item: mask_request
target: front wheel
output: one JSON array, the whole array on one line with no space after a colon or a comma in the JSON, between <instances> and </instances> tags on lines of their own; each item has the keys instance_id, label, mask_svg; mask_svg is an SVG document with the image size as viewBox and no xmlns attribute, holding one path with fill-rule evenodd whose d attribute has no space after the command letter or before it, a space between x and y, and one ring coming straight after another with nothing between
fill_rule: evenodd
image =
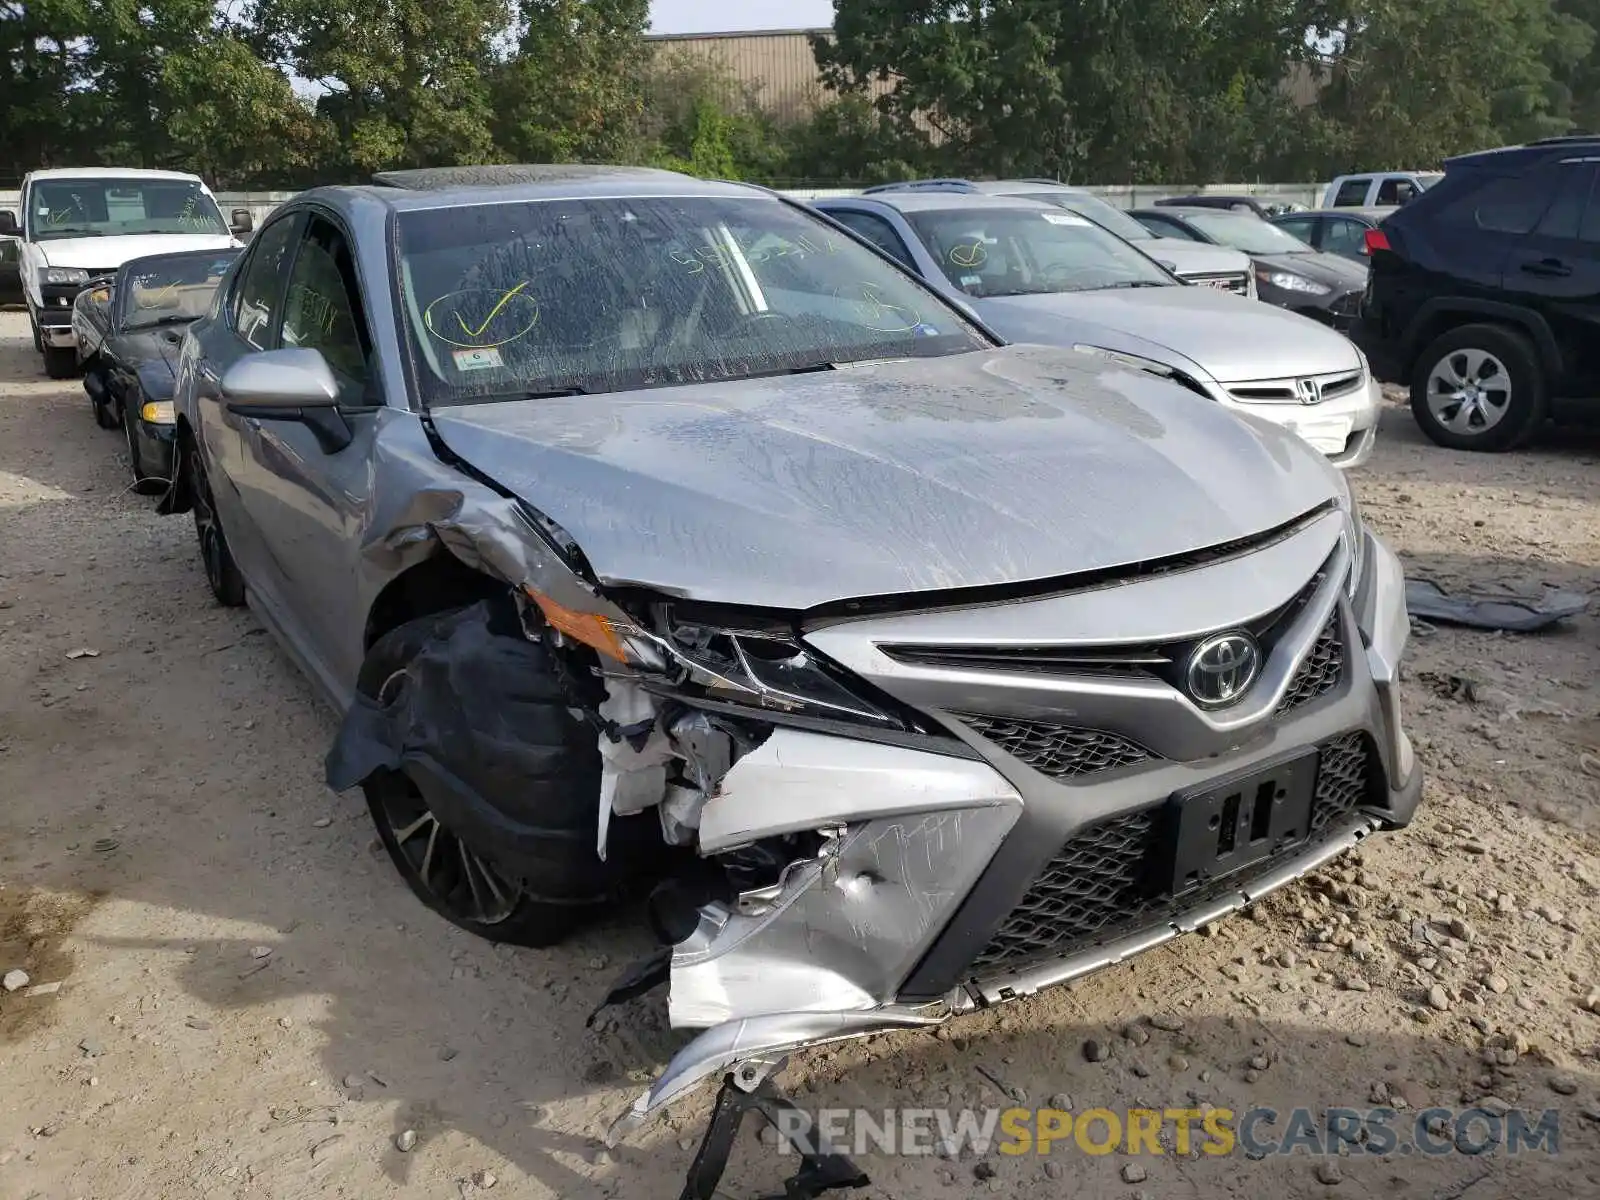
<instances>
[{"instance_id":1,"label":"front wheel","mask_svg":"<svg viewBox=\"0 0 1600 1200\"><path fill-rule=\"evenodd\" d=\"M464 930L489 940L528 946L549 946L562 940L622 890L636 856L615 821L607 861L599 860L595 845L601 778L600 760L593 726L573 714L556 672L541 644L529 644L512 717L516 747L494 762L474 761L470 768L446 763L440 776L421 766L377 770L361 784L381 841L407 886L426 906ZM358 676L358 691L381 704L395 703L409 679L408 669L461 612L419 618L390 631L373 644ZM515 791L496 796L480 785L513 776L517 781ZM440 747L442 753L474 754L465 747Z\"/></svg>"},{"instance_id":2,"label":"front wheel","mask_svg":"<svg viewBox=\"0 0 1600 1200\"><path fill-rule=\"evenodd\" d=\"M183 447L192 498L192 512L203 565L209 586L218 602L226 607L239 607L245 603L245 584L233 558L216 511L214 499L199 450L191 438L185 437Z\"/></svg>"},{"instance_id":3,"label":"front wheel","mask_svg":"<svg viewBox=\"0 0 1600 1200\"><path fill-rule=\"evenodd\" d=\"M1541 425L1548 411L1547 380L1534 343L1519 331L1502 325L1474 324L1452 329L1430 343L1418 358L1411 386L1411 408L1420 428L1433 442L1451 449L1494 452L1509 450L1525 442Z\"/></svg>"}]
</instances>

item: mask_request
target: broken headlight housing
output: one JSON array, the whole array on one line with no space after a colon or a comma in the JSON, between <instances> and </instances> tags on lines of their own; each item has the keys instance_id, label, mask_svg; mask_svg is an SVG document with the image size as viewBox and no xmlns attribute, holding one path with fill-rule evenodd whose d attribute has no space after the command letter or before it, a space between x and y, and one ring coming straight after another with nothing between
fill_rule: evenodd
<instances>
[{"instance_id":1,"label":"broken headlight housing","mask_svg":"<svg viewBox=\"0 0 1600 1200\"><path fill-rule=\"evenodd\" d=\"M863 722L884 728L903 729L907 725L891 708L862 694L862 689L852 685L843 671L789 634L774 628L746 627L722 621L715 624L683 619L669 611L660 622L660 643L684 673L682 684L707 699L759 709L769 714L793 714L846 722Z\"/></svg>"},{"instance_id":2,"label":"broken headlight housing","mask_svg":"<svg viewBox=\"0 0 1600 1200\"><path fill-rule=\"evenodd\" d=\"M1358 591L1365 567L1366 547L1365 529L1358 502L1344 472L1338 471L1338 477L1342 486L1342 494L1336 501L1344 517L1348 544L1351 557L1351 568L1347 581L1348 593L1353 597Z\"/></svg>"}]
</instances>

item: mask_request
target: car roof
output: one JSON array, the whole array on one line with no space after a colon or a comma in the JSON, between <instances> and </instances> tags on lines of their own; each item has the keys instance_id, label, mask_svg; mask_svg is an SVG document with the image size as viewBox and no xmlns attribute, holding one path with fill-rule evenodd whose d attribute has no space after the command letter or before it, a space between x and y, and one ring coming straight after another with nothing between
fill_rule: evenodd
<instances>
[{"instance_id":1,"label":"car roof","mask_svg":"<svg viewBox=\"0 0 1600 1200\"><path fill-rule=\"evenodd\" d=\"M1000 180L972 180L956 178L914 180L874 186L863 190L862 195L874 197L891 194L914 193L971 194L1005 196L1042 190L1056 191L1070 195L1092 195L1083 189L1041 178L1004 179Z\"/></svg>"},{"instance_id":2,"label":"car roof","mask_svg":"<svg viewBox=\"0 0 1600 1200\"><path fill-rule=\"evenodd\" d=\"M1576 151L1600 151L1600 136L1584 134L1542 139L1524 144L1492 148L1455 156L1444 160L1444 168L1508 165L1516 161L1554 159Z\"/></svg>"},{"instance_id":3,"label":"car roof","mask_svg":"<svg viewBox=\"0 0 1600 1200\"><path fill-rule=\"evenodd\" d=\"M374 185L411 190L438 190L462 186L497 186L569 182L583 180L634 178L692 178L684 173L657 168L622 165L569 163L565 164L493 164L397 170L375 173L372 178Z\"/></svg>"},{"instance_id":4,"label":"car roof","mask_svg":"<svg viewBox=\"0 0 1600 1200\"><path fill-rule=\"evenodd\" d=\"M1159 206L1144 206L1129 211L1135 213L1145 213L1155 216L1213 216L1219 214L1228 215L1230 211L1212 206L1166 204ZM1231 215L1246 216L1254 216L1254 213L1239 213L1235 212Z\"/></svg>"},{"instance_id":5,"label":"car roof","mask_svg":"<svg viewBox=\"0 0 1600 1200\"><path fill-rule=\"evenodd\" d=\"M1271 219L1276 221L1288 218L1324 215L1352 216L1375 221L1380 220L1397 210L1398 206L1340 206L1338 207L1323 207L1296 211L1277 215Z\"/></svg>"},{"instance_id":6,"label":"car roof","mask_svg":"<svg viewBox=\"0 0 1600 1200\"><path fill-rule=\"evenodd\" d=\"M127 179L164 179L201 182L200 177L192 173L165 170L101 167L81 167L77 168L44 168L28 172L27 178L38 180L104 178Z\"/></svg>"},{"instance_id":7,"label":"car roof","mask_svg":"<svg viewBox=\"0 0 1600 1200\"><path fill-rule=\"evenodd\" d=\"M1017 195L999 195L958 191L927 190L929 191L881 192L852 197L827 197L814 202L819 208L830 202L868 201L891 207L903 213L935 211L954 209L1008 209L1055 210L1056 206L1046 202L1033 200Z\"/></svg>"},{"instance_id":8,"label":"car roof","mask_svg":"<svg viewBox=\"0 0 1600 1200\"><path fill-rule=\"evenodd\" d=\"M474 184L452 181L438 187L362 185L320 187L302 194L303 198L318 200L336 207L347 207L363 200L374 201L394 211L415 211L546 200L613 199L673 197L766 199L776 203L783 199L769 189L753 185L707 181L669 172L650 173L625 171L600 175L590 174L512 183Z\"/></svg>"}]
</instances>

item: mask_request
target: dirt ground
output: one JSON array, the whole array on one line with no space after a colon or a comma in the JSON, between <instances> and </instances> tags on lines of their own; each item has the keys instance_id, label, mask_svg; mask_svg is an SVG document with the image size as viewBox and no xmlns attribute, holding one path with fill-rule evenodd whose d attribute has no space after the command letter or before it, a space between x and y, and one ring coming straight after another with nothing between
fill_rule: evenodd
<instances>
[{"instance_id":1,"label":"dirt ground","mask_svg":"<svg viewBox=\"0 0 1600 1200\"><path fill-rule=\"evenodd\" d=\"M664 1029L660 996L634 1002L587 1031L584 1019L620 966L647 946L630 913L556 951L498 949L452 929L415 903L380 854L359 797L330 795L320 777L334 722L250 615L210 603L187 518L160 519L128 483L121 438L96 429L79 384L45 381L20 314L0 315L0 972L25 969L31 985L0 995L0 1196L3 1200L462 1197L494 1188L517 1197L675 1197L709 1098L705 1094L606 1152L597 1138L680 1041ZM973 1194L1186 1197L1566 1198L1600 1194L1600 622L1591 614L1538 637L1425 630L1413 640L1405 702L1429 782L1419 819L1245 916L1066 989L950 1024L936 1036L893 1036L798 1057L783 1080L804 1104L856 1107L996 1105L1276 1107L1512 1107L1559 1110L1559 1153L1215 1157L1203 1154L908 1157L863 1156L874 1197L900 1200ZM1368 518L1422 575L1459 588L1600 591L1600 437L1566 435L1514 456L1460 456L1426 445L1397 406L1357 486ZM793 1166L747 1135L723 1195L776 1191Z\"/></svg>"}]
</instances>

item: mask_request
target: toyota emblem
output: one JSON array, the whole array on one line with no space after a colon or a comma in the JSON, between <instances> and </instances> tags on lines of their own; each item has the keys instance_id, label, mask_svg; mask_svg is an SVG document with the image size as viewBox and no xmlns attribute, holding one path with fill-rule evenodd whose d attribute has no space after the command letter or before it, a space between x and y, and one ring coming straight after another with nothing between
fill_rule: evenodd
<instances>
[{"instance_id":1,"label":"toyota emblem","mask_svg":"<svg viewBox=\"0 0 1600 1200\"><path fill-rule=\"evenodd\" d=\"M1261 664L1261 652L1255 640L1245 632L1229 632L1210 637L1196 645L1188 658L1185 668L1185 684L1189 695L1202 708L1215 708L1231 704L1245 694L1258 676Z\"/></svg>"}]
</instances>

